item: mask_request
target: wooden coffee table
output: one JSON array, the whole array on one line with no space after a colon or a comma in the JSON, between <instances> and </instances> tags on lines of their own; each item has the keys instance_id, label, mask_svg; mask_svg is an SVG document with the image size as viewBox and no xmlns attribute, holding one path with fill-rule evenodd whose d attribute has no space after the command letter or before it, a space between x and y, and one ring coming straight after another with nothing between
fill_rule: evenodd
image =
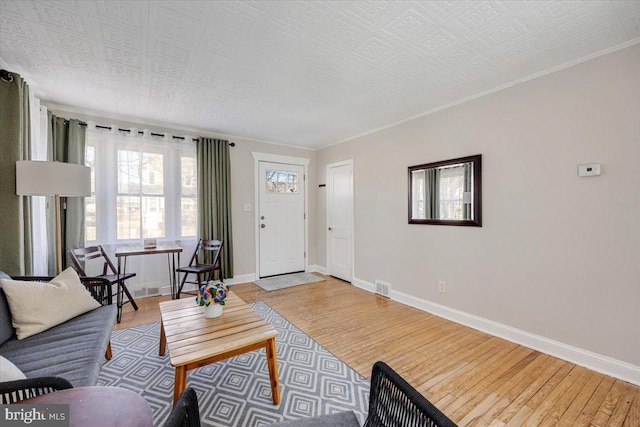
<instances>
[{"instance_id":1,"label":"wooden coffee table","mask_svg":"<svg viewBox=\"0 0 640 427\"><path fill-rule=\"evenodd\" d=\"M278 333L272 325L267 322L234 293L229 291L222 317L210 319L204 318L204 307L198 306L193 298L173 300L160 303L161 323L159 354L163 355L168 344L171 364L175 367L174 404L186 386L187 371L241 354L265 347L273 401L276 405L280 403L280 394L277 367L275 340Z\"/></svg>"}]
</instances>

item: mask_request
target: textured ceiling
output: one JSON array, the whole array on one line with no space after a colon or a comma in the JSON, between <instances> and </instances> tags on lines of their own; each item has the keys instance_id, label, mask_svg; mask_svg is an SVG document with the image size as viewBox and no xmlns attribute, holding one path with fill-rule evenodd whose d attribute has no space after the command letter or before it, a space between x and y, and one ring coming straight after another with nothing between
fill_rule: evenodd
<instances>
[{"instance_id":1,"label":"textured ceiling","mask_svg":"<svg viewBox=\"0 0 640 427\"><path fill-rule=\"evenodd\" d=\"M397 2L375 1L286 1L66 1L0 0L0 62L11 71L19 72L43 101L106 117L235 136L309 148L322 147L405 120L595 54L640 41L640 1L474 1L409 1Z\"/></svg>"}]
</instances>

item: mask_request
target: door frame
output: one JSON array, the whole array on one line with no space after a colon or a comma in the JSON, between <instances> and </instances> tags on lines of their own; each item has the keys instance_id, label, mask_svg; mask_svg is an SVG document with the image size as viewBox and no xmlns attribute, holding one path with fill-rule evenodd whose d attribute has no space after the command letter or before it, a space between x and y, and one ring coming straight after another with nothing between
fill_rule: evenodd
<instances>
[{"instance_id":1,"label":"door frame","mask_svg":"<svg viewBox=\"0 0 640 427\"><path fill-rule=\"evenodd\" d=\"M351 170L351 216L350 220L351 224L351 278L350 282L352 283L355 276L355 193L355 176L354 163L353 159L347 159L347 160L331 163L326 165L325 182L330 182L329 177L330 169L334 167L345 166L350 166ZM325 219L325 233L326 255L326 271L327 275L331 275L329 257L329 243L330 237L328 227L329 227L328 220L330 216L329 205L329 188L327 188L326 210Z\"/></svg>"},{"instance_id":2,"label":"door frame","mask_svg":"<svg viewBox=\"0 0 640 427\"><path fill-rule=\"evenodd\" d=\"M309 250L308 227L309 221L308 206L309 196L308 191L309 189L307 177L308 173L308 166L311 159L266 153L252 151L251 153L254 159L254 223L255 257L255 278L260 279L260 235L258 223L260 223L259 214L260 199L259 168L260 162L268 162L302 166L304 175L303 183L304 193L304 250L305 254L304 259L304 264L305 272L308 272L308 258Z\"/></svg>"}]
</instances>

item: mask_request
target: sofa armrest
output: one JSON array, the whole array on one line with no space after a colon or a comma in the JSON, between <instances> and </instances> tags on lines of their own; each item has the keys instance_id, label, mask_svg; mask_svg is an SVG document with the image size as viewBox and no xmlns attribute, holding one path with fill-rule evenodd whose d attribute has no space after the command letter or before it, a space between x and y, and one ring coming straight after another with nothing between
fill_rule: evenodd
<instances>
[{"instance_id":1,"label":"sofa armrest","mask_svg":"<svg viewBox=\"0 0 640 427\"><path fill-rule=\"evenodd\" d=\"M79 277L80 281L88 290L91 294L93 298L97 300L102 305L108 305L113 304L112 287L108 279L97 277ZM51 281L54 277L44 276L16 276L11 278L14 280L30 281L47 282Z\"/></svg>"},{"instance_id":2,"label":"sofa armrest","mask_svg":"<svg viewBox=\"0 0 640 427\"><path fill-rule=\"evenodd\" d=\"M55 391L73 388L72 384L64 378L58 377L40 377L4 382L0 382L0 399L2 404L12 404L22 400Z\"/></svg>"}]
</instances>

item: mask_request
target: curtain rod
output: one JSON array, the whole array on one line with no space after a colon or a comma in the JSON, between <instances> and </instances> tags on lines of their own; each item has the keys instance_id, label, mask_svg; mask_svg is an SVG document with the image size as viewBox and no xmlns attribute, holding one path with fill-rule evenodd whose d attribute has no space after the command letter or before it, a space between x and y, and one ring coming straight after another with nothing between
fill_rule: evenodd
<instances>
[{"instance_id":1,"label":"curtain rod","mask_svg":"<svg viewBox=\"0 0 640 427\"><path fill-rule=\"evenodd\" d=\"M96 128L101 129L111 130L112 128L111 126L95 125ZM117 131L122 132L130 133L132 129L117 128ZM165 134L159 133L150 132L151 137L152 136L165 137ZM173 139L185 140L185 137L179 136L172 136ZM79 122L80 126L87 126L87 122ZM235 142L229 142L229 146L235 147ZM198 141L198 138L192 138L192 141ZM143 134L143 131L138 131L138 134Z\"/></svg>"},{"instance_id":2,"label":"curtain rod","mask_svg":"<svg viewBox=\"0 0 640 427\"><path fill-rule=\"evenodd\" d=\"M3 81L8 82L9 82L13 81L13 77L12 73L7 70L3 69L1 70L0 71L0 77Z\"/></svg>"}]
</instances>

